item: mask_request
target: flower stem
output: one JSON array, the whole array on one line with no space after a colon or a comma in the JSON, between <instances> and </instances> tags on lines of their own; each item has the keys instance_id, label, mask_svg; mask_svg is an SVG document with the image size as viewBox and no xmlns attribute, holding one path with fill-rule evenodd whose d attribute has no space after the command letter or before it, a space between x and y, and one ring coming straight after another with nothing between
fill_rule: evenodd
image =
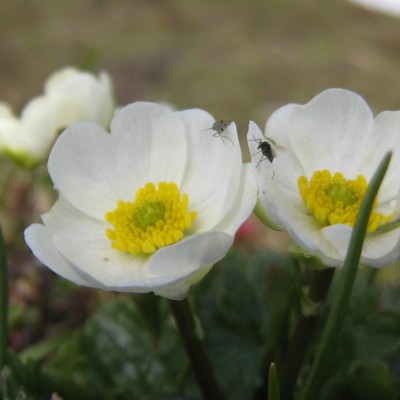
<instances>
[{"instance_id":1,"label":"flower stem","mask_svg":"<svg viewBox=\"0 0 400 400\"><path fill-rule=\"evenodd\" d=\"M5 245L3 237L1 227L0 230L0 372L6 364L7 340L8 303L8 288L7 271L6 254Z\"/></svg>"},{"instance_id":2,"label":"flower stem","mask_svg":"<svg viewBox=\"0 0 400 400\"><path fill-rule=\"evenodd\" d=\"M186 352L190 360L201 391L205 400L222 400L223 398L216 381L202 343L196 331L195 321L188 301L185 299L180 301L170 300L170 306L180 333Z\"/></svg>"},{"instance_id":3,"label":"flower stem","mask_svg":"<svg viewBox=\"0 0 400 400\"><path fill-rule=\"evenodd\" d=\"M334 354L338 337L347 309L357 272L363 244L371 211L376 196L390 162L391 151L382 160L369 185L365 196L362 202L351 237L347 253L339 279L338 289L324 329L316 355L300 398L304 400L316 399L331 359Z\"/></svg>"},{"instance_id":4,"label":"flower stem","mask_svg":"<svg viewBox=\"0 0 400 400\"><path fill-rule=\"evenodd\" d=\"M302 314L298 321L292 338L286 353L281 375L281 396L283 400L293 398L293 393L299 372L301 368L310 343L311 343L319 317L318 315L306 315ZM320 305L325 301L335 270L332 268L321 270L314 270L311 279L309 287L308 298L314 303Z\"/></svg>"}]
</instances>

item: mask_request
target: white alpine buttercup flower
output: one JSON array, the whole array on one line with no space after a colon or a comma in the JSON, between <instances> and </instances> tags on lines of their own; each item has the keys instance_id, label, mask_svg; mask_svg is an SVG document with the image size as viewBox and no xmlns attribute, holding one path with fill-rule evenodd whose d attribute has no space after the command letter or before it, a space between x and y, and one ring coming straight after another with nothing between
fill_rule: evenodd
<instances>
[{"instance_id":1,"label":"white alpine buttercup flower","mask_svg":"<svg viewBox=\"0 0 400 400\"><path fill-rule=\"evenodd\" d=\"M345 257L352 229L362 200L370 180L383 157L389 150L393 151L393 156L376 201L369 222L360 264L376 267L387 265L400 257L400 205L399 201L400 183L398 172L400 168L400 111L386 111L374 118L366 102L355 93L340 89L330 89L321 93L305 105L289 104L277 110L268 120L265 129L265 137L255 123L250 122L248 136L253 168L259 191L256 212L263 221L274 228L287 231L306 254L317 257L325 266L341 266ZM275 157L270 160L261 153L258 147L266 140L271 146Z\"/></svg>"},{"instance_id":2,"label":"white alpine buttercup flower","mask_svg":"<svg viewBox=\"0 0 400 400\"><path fill-rule=\"evenodd\" d=\"M235 232L251 213L256 203L257 191L250 164L243 164L235 124L231 124L223 133L228 139L213 137L213 131L207 131L214 123L212 116L205 111L196 109L177 112L153 103L135 103L122 108L111 121L111 134L92 122L73 124L61 134L49 155L48 170L60 197L50 211L42 217L44 225L34 223L25 232L25 239L35 255L56 273L78 284L93 287L123 292L153 292L171 299L183 299L191 285L199 281L210 269L212 265L224 256L233 243Z\"/></svg>"},{"instance_id":3,"label":"white alpine buttercup flower","mask_svg":"<svg viewBox=\"0 0 400 400\"><path fill-rule=\"evenodd\" d=\"M0 103L0 150L9 157L26 166L33 166L45 161L57 135L60 131L75 122L86 120L96 122L107 128L114 112L115 104L112 85L109 76L104 72L100 73L98 77L88 72L81 71L72 67L67 67L52 74L45 83L44 94L31 100L23 109L19 118L13 113L10 106L4 103Z\"/></svg>"}]
</instances>

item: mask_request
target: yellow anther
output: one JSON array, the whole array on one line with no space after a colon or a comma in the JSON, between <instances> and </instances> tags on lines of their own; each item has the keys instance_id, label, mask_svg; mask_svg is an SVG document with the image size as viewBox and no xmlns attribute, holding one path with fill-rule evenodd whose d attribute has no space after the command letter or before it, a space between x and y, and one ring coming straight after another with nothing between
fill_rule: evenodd
<instances>
[{"instance_id":1,"label":"yellow anther","mask_svg":"<svg viewBox=\"0 0 400 400\"><path fill-rule=\"evenodd\" d=\"M135 200L131 202L119 201L115 210L105 214L105 220L114 226L106 230L107 237L111 240L113 248L136 255L141 253L150 254L158 249L177 242L184 237L184 231L190 228L198 213L188 210L189 200L187 194L182 194L175 183L159 182L157 189L153 183L148 183L136 192Z\"/></svg>"},{"instance_id":2,"label":"yellow anther","mask_svg":"<svg viewBox=\"0 0 400 400\"><path fill-rule=\"evenodd\" d=\"M350 226L354 225L363 198L368 187L366 179L360 174L355 180L346 180L342 174L338 172L332 175L327 169L320 171L315 171L309 182L305 176L299 176L298 183L299 192L307 208L315 218L318 221L324 226L339 224L346 224ZM384 215L373 211L370 216L367 232L374 232L381 225L390 221L394 215L384 216ZM376 198L373 208L374 210L378 202Z\"/></svg>"}]
</instances>

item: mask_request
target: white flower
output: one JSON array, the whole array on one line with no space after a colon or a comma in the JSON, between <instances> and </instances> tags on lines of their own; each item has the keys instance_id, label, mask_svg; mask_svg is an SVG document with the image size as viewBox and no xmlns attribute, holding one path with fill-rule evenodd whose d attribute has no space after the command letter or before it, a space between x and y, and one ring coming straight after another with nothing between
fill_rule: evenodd
<instances>
[{"instance_id":1,"label":"white flower","mask_svg":"<svg viewBox=\"0 0 400 400\"><path fill-rule=\"evenodd\" d=\"M212 136L214 131L206 131L215 122L209 113L201 110L174 111L152 103L135 103L122 109L111 122L111 135L96 124L82 122L71 126L61 134L50 154L48 165L49 172L60 197L51 210L42 217L44 225L34 224L25 231L25 239L35 255L56 273L78 284L123 292L153 292L168 298L178 299L185 296L190 286L200 280L209 270L213 264L224 256L232 244L235 232L253 210L258 195L250 164L243 165L235 124L231 124L223 133L229 140Z\"/></svg>"},{"instance_id":2,"label":"white flower","mask_svg":"<svg viewBox=\"0 0 400 400\"><path fill-rule=\"evenodd\" d=\"M330 89L321 93L305 105L289 104L276 111L267 122L264 135L252 121L249 126L248 137L254 172L259 189L257 213L263 221L276 228L287 231L297 243L310 255L315 256L327 266L340 266L343 262L356 216L368 183L383 157L390 150L394 151L392 160L379 192L375 206L369 221L368 231L362 252L361 263L370 266L381 267L400 257L399 197L400 183L398 172L400 168L400 111L381 113L374 119L369 107L361 97L349 91L338 89ZM271 163L266 157L259 163L262 155L257 148L260 143L267 140L276 154Z\"/></svg>"},{"instance_id":3,"label":"white flower","mask_svg":"<svg viewBox=\"0 0 400 400\"><path fill-rule=\"evenodd\" d=\"M399 0L349 0L354 3L374 11L382 12L390 15L400 17L400 4Z\"/></svg>"},{"instance_id":4,"label":"white flower","mask_svg":"<svg viewBox=\"0 0 400 400\"><path fill-rule=\"evenodd\" d=\"M91 73L80 71L70 66L52 74L45 84L43 95L31 100L22 111L20 118L14 115L10 107L4 103L0 104L0 150L7 155L24 165L31 166L45 161L52 145L58 133L72 123L84 120L96 122L105 127L108 126L114 111L114 101L112 85L109 76L103 72L97 77Z\"/></svg>"}]
</instances>

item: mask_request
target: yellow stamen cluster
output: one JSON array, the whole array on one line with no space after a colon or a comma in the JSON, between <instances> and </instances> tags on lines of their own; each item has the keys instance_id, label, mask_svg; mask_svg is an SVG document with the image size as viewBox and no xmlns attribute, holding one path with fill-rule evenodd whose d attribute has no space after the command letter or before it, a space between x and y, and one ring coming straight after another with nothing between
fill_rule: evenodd
<instances>
[{"instance_id":1,"label":"yellow stamen cluster","mask_svg":"<svg viewBox=\"0 0 400 400\"><path fill-rule=\"evenodd\" d=\"M112 247L118 250L136 255L141 253L150 254L161 248L177 242L183 238L185 230L191 227L193 221L198 213L188 211L188 194L181 194L175 183L159 182L157 189L153 183L148 183L142 188L137 190L134 202L124 201L119 201L115 210L107 213L104 218L115 227L112 229L106 229L106 235L112 242Z\"/></svg>"},{"instance_id":2,"label":"yellow stamen cluster","mask_svg":"<svg viewBox=\"0 0 400 400\"><path fill-rule=\"evenodd\" d=\"M360 175L354 180L348 180L343 177L342 173L337 172L333 175L327 170L315 171L309 182L305 176L298 177L298 186L300 194L307 208L316 219L324 226L339 224L346 224L350 226L354 226L362 200L368 187L366 179ZM387 216L373 211L370 216L367 232L374 232L381 225L388 222L392 219L393 215ZM376 198L373 209L377 206L377 200Z\"/></svg>"}]
</instances>

